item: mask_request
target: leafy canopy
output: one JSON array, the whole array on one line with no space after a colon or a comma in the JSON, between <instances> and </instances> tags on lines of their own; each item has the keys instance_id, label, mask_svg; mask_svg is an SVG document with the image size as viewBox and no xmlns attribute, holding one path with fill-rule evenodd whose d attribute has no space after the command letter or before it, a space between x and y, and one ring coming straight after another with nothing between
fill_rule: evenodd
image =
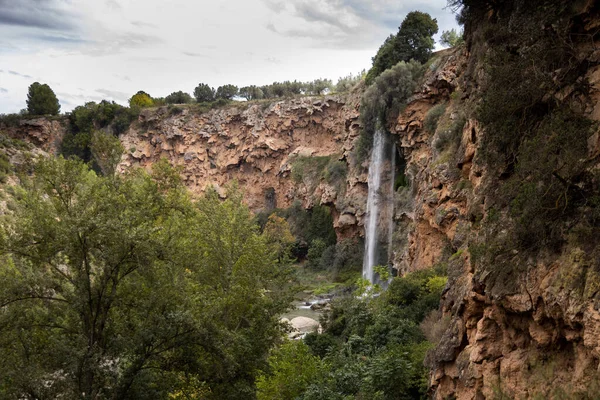
<instances>
[{"instance_id":1,"label":"leafy canopy","mask_svg":"<svg viewBox=\"0 0 600 400\"><path fill-rule=\"evenodd\" d=\"M151 96L143 91L138 91L129 101L130 108L131 107L150 107L154 105L154 102Z\"/></svg>"},{"instance_id":2,"label":"leafy canopy","mask_svg":"<svg viewBox=\"0 0 600 400\"><path fill-rule=\"evenodd\" d=\"M210 102L214 100L215 100L215 89L206 84L202 83L200 83L194 90L194 96L198 102Z\"/></svg>"},{"instance_id":3,"label":"leafy canopy","mask_svg":"<svg viewBox=\"0 0 600 400\"><path fill-rule=\"evenodd\" d=\"M27 98L27 109L29 114L36 115L58 115L60 111L60 104L53 90L46 84L40 84L39 82L35 82L29 86Z\"/></svg>"},{"instance_id":4,"label":"leafy canopy","mask_svg":"<svg viewBox=\"0 0 600 400\"><path fill-rule=\"evenodd\" d=\"M0 398L165 399L184 395L213 399L244 399L254 397L254 382L258 369L264 366L268 350L282 334L278 316L287 306L289 299L286 291L288 276L276 263L263 237L259 235L250 212L242 203L242 196L234 190L223 203L213 190L195 204L191 201L179 177L179 172L163 160L154 166L152 176L138 170L126 175L98 176L79 160L45 159L36 166L34 177L25 181L13 216L3 222L0 233L0 330ZM109 142L104 148L108 160L113 153Z\"/></svg>"},{"instance_id":5,"label":"leafy canopy","mask_svg":"<svg viewBox=\"0 0 600 400\"><path fill-rule=\"evenodd\" d=\"M429 14L417 11L413 11L408 14L402 23L396 36L390 35L382 45L373 59L373 65L366 77L367 84L371 84L377 76L387 69L392 67L401 61L408 62L413 59L421 63L425 63L430 58L434 45L433 37L438 31L437 19L432 19Z\"/></svg>"}]
</instances>

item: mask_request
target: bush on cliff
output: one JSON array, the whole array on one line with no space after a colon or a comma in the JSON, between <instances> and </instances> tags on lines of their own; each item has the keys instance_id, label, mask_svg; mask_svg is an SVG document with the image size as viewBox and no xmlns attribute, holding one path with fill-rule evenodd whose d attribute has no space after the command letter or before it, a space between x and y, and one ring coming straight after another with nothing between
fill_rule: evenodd
<instances>
[{"instance_id":1,"label":"bush on cliff","mask_svg":"<svg viewBox=\"0 0 600 400\"><path fill-rule=\"evenodd\" d=\"M437 19L432 19L429 14L417 11L413 11L408 14L401 24L397 34L389 36L373 58L373 65L366 76L366 82L369 86L383 71L392 67L401 61L407 62L414 60L423 64L430 58L434 45L433 37L438 31Z\"/></svg>"}]
</instances>

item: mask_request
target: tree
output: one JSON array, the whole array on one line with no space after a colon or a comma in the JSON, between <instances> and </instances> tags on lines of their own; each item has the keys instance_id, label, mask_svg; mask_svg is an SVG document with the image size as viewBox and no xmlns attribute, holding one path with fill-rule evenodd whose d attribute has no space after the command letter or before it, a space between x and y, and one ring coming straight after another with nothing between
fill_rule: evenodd
<instances>
[{"instance_id":1,"label":"tree","mask_svg":"<svg viewBox=\"0 0 600 400\"><path fill-rule=\"evenodd\" d=\"M434 45L434 41L433 37L438 31L437 19L432 19L429 14L416 11L409 13L403 21L396 36L390 35L380 48L373 60L373 67L369 71L366 78L367 84L371 84L375 78L387 69L392 67L401 61L407 62L413 59L421 63L425 63L431 55Z\"/></svg>"},{"instance_id":2,"label":"tree","mask_svg":"<svg viewBox=\"0 0 600 400\"><path fill-rule=\"evenodd\" d=\"M231 99L238 94L238 87L234 85L230 84L229 84L222 86L218 87L218 88L216 92L216 98L219 99L225 99L229 100Z\"/></svg>"},{"instance_id":3,"label":"tree","mask_svg":"<svg viewBox=\"0 0 600 400\"><path fill-rule=\"evenodd\" d=\"M319 381L324 370L321 360L317 357L311 354L309 347L302 340L286 342L269 357L269 362L271 369L271 375L261 374L257 380L258 400L271 400L294 399L299 398L311 383L315 383Z\"/></svg>"},{"instance_id":4,"label":"tree","mask_svg":"<svg viewBox=\"0 0 600 400\"><path fill-rule=\"evenodd\" d=\"M248 86L240 88L239 92L239 96L249 101L251 100L255 100L264 98L264 94L262 90L256 86L254 85L250 85L252 86Z\"/></svg>"},{"instance_id":5,"label":"tree","mask_svg":"<svg viewBox=\"0 0 600 400\"><path fill-rule=\"evenodd\" d=\"M224 203L213 191L194 205L175 170L164 160L154 165L152 176L140 171L109 177L98 176L80 161L49 158L41 161L30 179L22 185L25 189L17 201L15 215L0 226L0 393L4 398L166 399L172 394L203 390L216 398L253 398L255 376L265 363L268 350L283 334L277 317L290 304L285 283L289 278L276 263L239 194L232 192Z\"/></svg>"},{"instance_id":6,"label":"tree","mask_svg":"<svg viewBox=\"0 0 600 400\"><path fill-rule=\"evenodd\" d=\"M113 135L107 134L101 131L96 131L92 136L90 149L96 163L104 176L113 176L121 159L124 149L119 139Z\"/></svg>"},{"instance_id":7,"label":"tree","mask_svg":"<svg viewBox=\"0 0 600 400\"><path fill-rule=\"evenodd\" d=\"M35 82L30 85L26 101L28 113L32 115L58 115L60 111L60 104L53 90L46 84L40 84L39 82Z\"/></svg>"},{"instance_id":8,"label":"tree","mask_svg":"<svg viewBox=\"0 0 600 400\"><path fill-rule=\"evenodd\" d=\"M296 238L292 235L289 224L285 218L280 217L275 214L271 214L268 219L263 231L263 235L267 241L273 248L273 252L277 255L279 262L289 256L292 245L295 243Z\"/></svg>"},{"instance_id":9,"label":"tree","mask_svg":"<svg viewBox=\"0 0 600 400\"><path fill-rule=\"evenodd\" d=\"M192 96L187 93L180 91L176 92L174 92L169 95L165 97L165 102L168 104L187 104L193 102L193 100Z\"/></svg>"},{"instance_id":10,"label":"tree","mask_svg":"<svg viewBox=\"0 0 600 400\"><path fill-rule=\"evenodd\" d=\"M143 91L138 91L129 101L130 108L131 107L138 107L142 108L146 107L150 107L154 105L154 102L151 96Z\"/></svg>"},{"instance_id":11,"label":"tree","mask_svg":"<svg viewBox=\"0 0 600 400\"><path fill-rule=\"evenodd\" d=\"M194 92L194 96L198 102L209 102L214 101L215 97L215 92L213 87L212 89L209 85L202 83L201 83L195 88Z\"/></svg>"},{"instance_id":12,"label":"tree","mask_svg":"<svg viewBox=\"0 0 600 400\"><path fill-rule=\"evenodd\" d=\"M462 35L462 34L457 33L455 29L451 29L450 31L445 31L441 34L441 38L440 41L442 45L449 47L454 47L464 42Z\"/></svg>"}]
</instances>

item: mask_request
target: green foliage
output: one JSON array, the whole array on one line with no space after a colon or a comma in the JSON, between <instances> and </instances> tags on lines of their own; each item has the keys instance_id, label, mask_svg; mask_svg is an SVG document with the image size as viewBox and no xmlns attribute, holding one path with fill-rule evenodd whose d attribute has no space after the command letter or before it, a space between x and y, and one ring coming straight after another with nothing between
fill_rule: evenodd
<instances>
[{"instance_id":1,"label":"green foliage","mask_svg":"<svg viewBox=\"0 0 600 400\"><path fill-rule=\"evenodd\" d=\"M438 31L437 19L432 19L430 14L414 11L407 14L406 18L402 22L396 35L390 35L382 45L373 59L373 65L366 76L366 83L369 85L384 71L392 67L402 61L407 62L414 60L420 63L424 63L430 58L434 45L433 37Z\"/></svg>"},{"instance_id":2,"label":"green foliage","mask_svg":"<svg viewBox=\"0 0 600 400\"><path fill-rule=\"evenodd\" d=\"M239 96L248 100L246 101L263 99L264 98L264 94L262 90L258 87L254 85L250 85L252 86L247 86L240 88L239 92Z\"/></svg>"},{"instance_id":3,"label":"green foliage","mask_svg":"<svg viewBox=\"0 0 600 400\"><path fill-rule=\"evenodd\" d=\"M97 131L92 135L90 149L95 162L104 176L113 176L119 163L124 152L124 149L120 141L117 137L98 131Z\"/></svg>"},{"instance_id":4,"label":"green foliage","mask_svg":"<svg viewBox=\"0 0 600 400\"><path fill-rule=\"evenodd\" d=\"M393 279L389 290L375 298L350 296L334 300L332 309L326 316L324 321L325 333L306 335L305 342L314 356L321 358L320 374L304 380L297 376L292 377L303 382L310 382L289 398L307 399L412 399L425 398L428 385L428 372L423 365L426 352L433 345L424 338L419 326L425 316L438 307L442 286L445 282L442 268L422 271ZM285 373L275 373L271 379L279 383L291 378ZM307 358L303 347L298 349L300 359ZM295 360L292 353L286 359Z\"/></svg>"},{"instance_id":5,"label":"green foliage","mask_svg":"<svg viewBox=\"0 0 600 400\"><path fill-rule=\"evenodd\" d=\"M295 399L303 393L309 385L319 380L323 368L323 364L319 358L311 354L309 347L301 341L288 341L272 353L269 358L269 366L270 374L261 374L257 380L257 400L270 400Z\"/></svg>"},{"instance_id":6,"label":"green foliage","mask_svg":"<svg viewBox=\"0 0 600 400\"><path fill-rule=\"evenodd\" d=\"M175 169L164 160L154 165L152 175L137 171L108 178L98 176L80 161L49 158L39 162L31 179L23 182L24 194L17 200L14 217L2 224L0 235L0 327L0 393L7 398L19 398L26 394L36 398L107 398L166 399L187 394L209 399L252 399L257 371L264 368L268 350L282 336L279 314L285 310L290 299L287 290L289 275L277 265L264 239L259 235L250 212L243 204L241 195L233 189L223 202L213 190L196 203L192 202Z\"/></svg>"},{"instance_id":7,"label":"green foliage","mask_svg":"<svg viewBox=\"0 0 600 400\"><path fill-rule=\"evenodd\" d=\"M139 107L127 108L113 102L104 100L99 103L89 102L82 106L76 107L69 115L69 130L64 137L61 146L60 153L66 157L76 157L86 162L92 161L92 155L90 147L93 133L97 130L111 131L116 135L120 135L128 129L131 123L137 119L140 111Z\"/></svg>"},{"instance_id":8,"label":"green foliage","mask_svg":"<svg viewBox=\"0 0 600 400\"><path fill-rule=\"evenodd\" d=\"M220 86L217 90L215 96L218 99L225 99L230 100L238 94L238 87L234 85L230 84L226 84L228 85Z\"/></svg>"},{"instance_id":9,"label":"green foliage","mask_svg":"<svg viewBox=\"0 0 600 400\"><path fill-rule=\"evenodd\" d=\"M421 64L413 60L407 63L401 62L382 73L364 93L361 101L360 112L360 117L363 127L361 134L357 142L354 153L357 164L361 164L367 157L372 145L372 137L376 129L387 126L388 121L396 117L414 91L423 74L424 70Z\"/></svg>"},{"instance_id":10,"label":"green foliage","mask_svg":"<svg viewBox=\"0 0 600 400\"><path fill-rule=\"evenodd\" d=\"M138 91L136 94L129 99L129 104L131 108L137 107L141 108L150 107L154 105L154 101L151 96L143 91Z\"/></svg>"},{"instance_id":11,"label":"green foliage","mask_svg":"<svg viewBox=\"0 0 600 400\"><path fill-rule=\"evenodd\" d=\"M436 105L429 110L424 120L424 127L427 131L431 133L435 133L437 128L440 117L445 113L446 109L446 103L442 103Z\"/></svg>"},{"instance_id":12,"label":"green foliage","mask_svg":"<svg viewBox=\"0 0 600 400\"><path fill-rule=\"evenodd\" d=\"M202 83L200 83L194 90L194 96L199 103L204 102L212 102L215 98L215 89L206 84Z\"/></svg>"},{"instance_id":13,"label":"green foliage","mask_svg":"<svg viewBox=\"0 0 600 400\"><path fill-rule=\"evenodd\" d=\"M440 42L443 46L450 47L455 47L460 45L464 43L464 41L462 33L457 33L454 28L448 31L443 31L440 38Z\"/></svg>"},{"instance_id":14,"label":"green foliage","mask_svg":"<svg viewBox=\"0 0 600 400\"><path fill-rule=\"evenodd\" d=\"M53 91L47 84L40 84L39 82L35 82L29 86L27 98L27 109L29 114L34 115L58 115L60 111L60 104Z\"/></svg>"},{"instance_id":15,"label":"green foliage","mask_svg":"<svg viewBox=\"0 0 600 400\"><path fill-rule=\"evenodd\" d=\"M363 69L363 71L356 75L350 74L344 77L340 77L337 82L334 88L335 92L339 93L348 92L354 88L357 85L365 78L366 73Z\"/></svg>"},{"instance_id":16,"label":"green foliage","mask_svg":"<svg viewBox=\"0 0 600 400\"><path fill-rule=\"evenodd\" d=\"M314 269L320 269L321 263L320 263L322 255L328 247L326 243L320 238L316 238L310 242L310 246L309 246L307 255L308 261L308 267Z\"/></svg>"},{"instance_id":17,"label":"green foliage","mask_svg":"<svg viewBox=\"0 0 600 400\"><path fill-rule=\"evenodd\" d=\"M9 174L12 172L12 166L10 162L9 158L4 152L0 152L0 183L5 183Z\"/></svg>"},{"instance_id":18,"label":"green foliage","mask_svg":"<svg viewBox=\"0 0 600 400\"><path fill-rule=\"evenodd\" d=\"M191 95L182 91L176 91L178 92L174 92L169 95L165 97L165 100L166 104L187 104L192 103L194 99L193 99Z\"/></svg>"},{"instance_id":19,"label":"green foliage","mask_svg":"<svg viewBox=\"0 0 600 400\"><path fill-rule=\"evenodd\" d=\"M435 149L440 153L446 151L450 154L454 154L460 144L462 136L463 129L466 123L466 118L462 113L458 113L455 119L439 128L436 127L436 137L433 144Z\"/></svg>"},{"instance_id":20,"label":"green foliage","mask_svg":"<svg viewBox=\"0 0 600 400\"><path fill-rule=\"evenodd\" d=\"M496 186L488 191L486 202L497 210L510 210L494 219L484 219L481 224L486 233L470 246L477 256L477 272L485 277L486 290L495 295L504 295L518 287L519 277L538 256L562 251L565 245L582 246L590 250L598 247L599 232L596 219L598 204L590 200L598 197L598 177L592 171L587 142L597 126L585 116L580 101L589 95L589 82L583 79L590 67L588 61L592 50L579 52L572 49L585 47L585 40L577 29L579 18L571 4L557 0L534 2L512 0L501 4L489 1L479 3L469 0L452 2L465 7L462 15L466 33L481 35L486 45L473 44L472 52L486 55L485 70L486 76L481 89L482 98L475 115L487 133L481 137L480 152L481 161L499 180L491 183ZM506 8L513 10L510 20L499 17ZM596 269L600 265L596 256L587 259ZM484 21L475 30L474 21ZM549 25L553 29L538 29ZM505 235L496 235L502 229Z\"/></svg>"}]
</instances>

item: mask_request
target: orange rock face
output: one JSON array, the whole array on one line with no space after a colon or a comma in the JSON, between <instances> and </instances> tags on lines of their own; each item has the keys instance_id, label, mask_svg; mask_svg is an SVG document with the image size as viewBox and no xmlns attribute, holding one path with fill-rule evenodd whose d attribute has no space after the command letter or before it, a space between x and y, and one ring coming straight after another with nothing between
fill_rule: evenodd
<instances>
[{"instance_id":1,"label":"orange rock face","mask_svg":"<svg viewBox=\"0 0 600 400\"><path fill-rule=\"evenodd\" d=\"M167 107L143 111L138 124L134 124L121 138L126 151L120 166L121 171L136 166L149 168L162 157L167 158L172 164L182 166L182 176L191 193L200 194L212 185L224 196L227 186L235 181L244 193L246 202L252 210L259 211L275 207L286 208L299 200L306 209L318 204L331 206L338 237L355 236L362 233L361 225L366 201L366 174L351 167L353 144L359 134L358 113L358 94L341 96L329 96L322 98L301 98L275 102L271 104L255 104L245 108L233 107L214 110L198 115L189 108L182 108L180 113L171 116ZM342 182L330 183L320 175L305 174L294 180L291 175L294 159L326 157L346 164L348 173Z\"/></svg>"}]
</instances>

